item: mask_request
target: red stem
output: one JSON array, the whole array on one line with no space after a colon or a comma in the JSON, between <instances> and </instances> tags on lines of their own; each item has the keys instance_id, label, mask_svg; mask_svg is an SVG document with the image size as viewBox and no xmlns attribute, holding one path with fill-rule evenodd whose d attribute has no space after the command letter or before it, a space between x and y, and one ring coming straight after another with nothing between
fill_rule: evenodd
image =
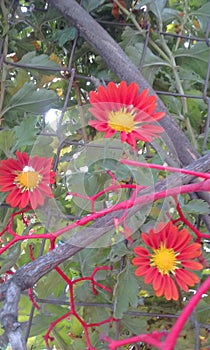
<instances>
[{"instance_id":1,"label":"red stem","mask_svg":"<svg viewBox=\"0 0 210 350\"><path fill-rule=\"evenodd\" d=\"M155 332L154 332L150 334L143 334L125 339L119 340L113 340L106 336L102 336L101 339L102 341L106 341L108 342L108 346L110 350L115 350L122 346L134 343L143 342L154 346L160 349L161 343L159 339L163 336L165 336L165 332L158 333L156 330Z\"/></svg>"},{"instance_id":2,"label":"red stem","mask_svg":"<svg viewBox=\"0 0 210 350\"><path fill-rule=\"evenodd\" d=\"M120 161L121 163L133 166L148 168L166 171L179 173L191 175L198 177L200 177L206 179L210 179L210 174L206 173L198 172L185 169L177 168L168 166L164 166L160 165L147 163L141 162L125 159L121 159Z\"/></svg>"}]
</instances>

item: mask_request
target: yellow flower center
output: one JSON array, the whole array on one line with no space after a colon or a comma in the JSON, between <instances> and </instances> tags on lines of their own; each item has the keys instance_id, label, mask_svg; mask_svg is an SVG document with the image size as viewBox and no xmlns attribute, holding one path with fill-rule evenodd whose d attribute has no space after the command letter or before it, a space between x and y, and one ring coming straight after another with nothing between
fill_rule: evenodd
<instances>
[{"instance_id":1,"label":"yellow flower center","mask_svg":"<svg viewBox=\"0 0 210 350\"><path fill-rule=\"evenodd\" d=\"M177 265L180 263L177 259L177 255L180 253L175 253L173 249L171 248L166 248L164 244L161 244L159 249L153 250L156 252L152 255L151 262L151 266L153 266L157 267L157 268L162 275L167 274L169 274L169 272L174 273L175 269L179 268L178 267Z\"/></svg>"},{"instance_id":2,"label":"yellow flower center","mask_svg":"<svg viewBox=\"0 0 210 350\"><path fill-rule=\"evenodd\" d=\"M135 112L134 110L129 112L124 108L122 108L118 111L113 111L109 112L108 119L108 123L109 127L117 131L124 131L125 133L129 133L133 131L135 128L135 121L134 123Z\"/></svg>"},{"instance_id":3,"label":"yellow flower center","mask_svg":"<svg viewBox=\"0 0 210 350\"><path fill-rule=\"evenodd\" d=\"M38 185L42 179L42 176L37 172L36 172L34 168L30 166L25 166L22 171L18 171L14 181L17 186L17 187L21 189L21 192L28 191L33 191Z\"/></svg>"}]
</instances>

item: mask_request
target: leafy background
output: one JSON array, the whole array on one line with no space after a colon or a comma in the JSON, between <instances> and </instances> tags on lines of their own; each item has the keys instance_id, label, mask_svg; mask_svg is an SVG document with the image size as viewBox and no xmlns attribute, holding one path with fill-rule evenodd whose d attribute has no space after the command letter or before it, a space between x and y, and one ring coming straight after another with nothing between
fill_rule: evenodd
<instances>
[{"instance_id":1,"label":"leafy background","mask_svg":"<svg viewBox=\"0 0 210 350\"><path fill-rule=\"evenodd\" d=\"M14 221L14 228L19 235L30 233L32 229L41 234L46 228L46 216L49 220L47 229L57 229L89 213L90 202L65 196L67 192L78 190L89 196L101 190L112 181L106 172L110 168L120 182L127 182L133 175L136 182L147 185L168 175L163 172L134 170L117 163L121 153L129 150L115 141L119 151L111 151L102 136L88 126L88 93L99 85L111 80L118 81L117 77L108 69L103 60L78 33L48 2L43 0L27 1L17 1L1 0L0 16L1 49L5 60L1 67L1 85L0 108L1 112L0 151L1 160L14 156L17 149L32 154L54 157L57 174L54 192L56 205L50 204L51 215L47 207L27 214L30 224L27 229L18 216ZM209 65L209 40L210 2L206 0L181 0L137 1L125 0L126 9L121 9L117 17L112 14L113 2L106 0L83 0L82 5L112 36L157 92L182 130L199 153L204 154L209 151L210 143L206 121L209 114L208 107L209 84L207 80ZM140 244L140 232L153 227L156 221L165 215L171 203L158 201L135 219L142 223L141 227L135 227L134 242L130 247L125 245L120 234L113 231L107 238L108 244L101 241L94 247L84 249L62 265L62 270L72 278L90 275L95 266L112 264L113 272L101 272L97 275L100 282L105 284L113 290L113 295L100 290L97 295L93 295L89 284L79 283L75 285L75 298L78 314L88 322L99 322L113 314L121 322L94 327L90 331L91 343L98 350L107 348L100 340L100 333L105 332L112 337L119 336L123 338L142 333L165 329L170 330L183 307L195 291L183 294L183 304L155 297L152 288L134 276L134 268L130 262L133 256L133 246ZM34 291L40 310L34 309L26 293L22 294L19 306L19 320L28 339L27 349L46 349L43 337L52 321L69 311L68 292L66 285L57 272L53 271L37 282ZM177 342L176 349L206 349L210 344L208 338L208 314L210 298L206 295L200 302ZM61 322L52 330L54 349L85 349L86 345L83 329L75 317ZM30 260L28 240L12 247L0 257L2 279L7 270L16 271ZM181 195L179 199L184 213L193 224L201 223L199 229L205 233L206 229L199 216L210 212L206 202ZM97 211L109 202L113 204L127 198L128 193L123 191L116 196L107 194L95 203ZM138 147L144 149L144 156L150 163L162 163L162 154L149 145L145 148L140 141ZM5 227L12 212L5 204L5 194L0 194L1 230ZM34 240L32 244L35 258L49 250L49 244ZM70 74L64 70L74 68L77 74L69 93ZM86 148L85 144L95 142L104 148L103 156L100 148ZM204 257L208 260L209 244L204 240ZM157 143L164 154L168 154L166 147L161 141ZM67 240L69 234L65 234L57 243L61 244ZM201 277L203 281L209 274L209 269L205 269ZM135 349L149 349L146 344L138 344ZM6 233L2 239L4 243L11 239ZM1 348L7 348L6 341Z\"/></svg>"}]
</instances>

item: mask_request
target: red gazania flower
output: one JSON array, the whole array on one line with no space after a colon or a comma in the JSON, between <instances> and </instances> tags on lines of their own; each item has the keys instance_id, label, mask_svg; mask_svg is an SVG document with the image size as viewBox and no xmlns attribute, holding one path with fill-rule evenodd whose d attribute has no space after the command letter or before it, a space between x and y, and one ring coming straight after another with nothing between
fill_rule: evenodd
<instances>
[{"instance_id":1,"label":"red gazania flower","mask_svg":"<svg viewBox=\"0 0 210 350\"><path fill-rule=\"evenodd\" d=\"M177 230L179 229L170 222L165 225L161 223L157 232L150 230L149 234L142 233L142 241L150 248L148 249L138 246L133 249L137 256L132 261L133 264L138 267L134 274L137 276L145 276L144 280L147 285L151 283L157 297L164 295L167 300L178 300L179 296L177 286L178 286L187 293L189 285L191 287L199 282L199 278L191 270L199 270L203 268L203 265L193 260L201 255L200 244L198 243L191 243L192 237L187 229Z\"/></svg>"},{"instance_id":2,"label":"red gazania flower","mask_svg":"<svg viewBox=\"0 0 210 350\"><path fill-rule=\"evenodd\" d=\"M105 137L110 137L118 131L122 142L126 142L131 145L135 150L136 146L136 138L145 142L151 142L154 137L159 137L159 134L165 130L155 123L162 118L166 114L163 112L159 112L155 113L156 105L156 96L148 96L149 90L147 89L143 90L143 92L139 94L139 89L137 84L133 82L128 86L125 81L123 81L118 86L114 82L110 82L107 87L100 86L97 92L91 91L89 95L89 99L91 106L90 111L97 120L93 120L89 121L89 125L93 127L97 130L106 133Z\"/></svg>"},{"instance_id":3,"label":"red gazania flower","mask_svg":"<svg viewBox=\"0 0 210 350\"><path fill-rule=\"evenodd\" d=\"M10 192L6 198L6 203L10 204L13 207L25 208L29 204L34 210L38 205L43 205L45 196L52 198L53 196L51 189L49 185L54 183L55 174L52 170L52 158L43 158L38 156L34 156L31 160L28 155L28 154L17 151L16 154L17 160L12 158L7 159L0 162L0 191L5 192Z\"/></svg>"}]
</instances>

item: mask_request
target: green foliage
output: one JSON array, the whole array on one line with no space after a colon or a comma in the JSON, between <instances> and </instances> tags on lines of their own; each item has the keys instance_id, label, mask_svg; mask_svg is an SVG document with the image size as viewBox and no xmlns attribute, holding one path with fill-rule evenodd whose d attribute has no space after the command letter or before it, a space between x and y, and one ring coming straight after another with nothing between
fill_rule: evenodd
<instances>
[{"instance_id":1,"label":"green foliage","mask_svg":"<svg viewBox=\"0 0 210 350\"><path fill-rule=\"evenodd\" d=\"M38 114L46 112L52 104L56 102L57 97L54 91L43 89L36 90L34 84L32 83L25 83L21 89L15 94L14 94L8 102L7 105L3 111L4 115L10 111L10 110L21 111L23 114L24 112Z\"/></svg>"},{"instance_id":2,"label":"green foliage","mask_svg":"<svg viewBox=\"0 0 210 350\"><path fill-rule=\"evenodd\" d=\"M196 214L209 214L209 209L210 211L209 204L203 200L199 199L193 199L183 206L182 207L183 211L187 213Z\"/></svg>"},{"instance_id":3,"label":"green foliage","mask_svg":"<svg viewBox=\"0 0 210 350\"><path fill-rule=\"evenodd\" d=\"M36 51L30 51L23 56L19 62L19 63L24 65L25 64L30 65L36 68L37 67L42 67L42 68L46 67L47 69L51 68L55 68L59 69L59 64L50 59L48 55L44 54L37 55ZM46 75L46 72L45 73Z\"/></svg>"},{"instance_id":4,"label":"green foliage","mask_svg":"<svg viewBox=\"0 0 210 350\"><path fill-rule=\"evenodd\" d=\"M29 224L25 224L20 214L15 217L12 228L18 236L23 236L53 232L90 214L93 209L91 201L83 197L65 196L68 191L83 196L94 196L108 186L132 183L144 186L153 186L155 182L166 177L166 173L122 164L118 161L123 158L161 164L167 163L168 159L178 165L160 138L151 145L138 141L139 154L134 153L128 146L120 142L118 133L111 139L104 139L104 135L87 125L90 118L88 98L90 90L111 80L120 81L108 68L102 57L87 43L78 30L69 22L47 1L41 0L12 2L8 0L2 0L0 7L1 62L0 81L0 159L14 158L16 150L25 151L31 156L53 157L56 163L56 183L53 187L54 198L41 208L26 213ZM198 152L208 153L210 146L210 136L204 148L206 121L208 117L208 98L210 89L206 78L209 64L208 25L210 18L210 2L206 0L144 0L138 1L124 0L127 9L119 11L119 19L112 14L113 2L102 0L82 0L82 5L105 29L120 46L154 89L160 92L160 96L171 114L187 137L194 142ZM114 228L90 247L85 248L59 266L69 279L88 277L97 266L111 266L113 271L98 271L94 279L114 291L110 293L96 286L97 294L93 293L90 280L74 283L74 298L78 315L87 323L98 323L113 316L121 320L89 328L90 343L98 350L107 349L107 345L100 341L101 332L115 338L117 333L121 339L138 334L167 329L169 333L175 322L174 318L161 316L169 314L174 317L181 313L183 306L179 303L155 297L152 286L144 283L144 278L137 278L134 274L135 269L131 264L134 246L142 244L140 233L149 231L159 221L168 220L168 214L177 219L177 213L172 198L153 202L151 208L146 206L132 217L120 222L120 228ZM33 289L35 301L39 297L40 310L35 309L27 345L28 349L40 350L46 348L43 337L52 322L69 311L69 286L54 269L37 282ZM17 271L21 267L31 261L30 251L35 259L49 251L49 241L24 237L23 241L16 243L0 256L1 278L11 278L4 273ZM74 315L56 325L51 334L54 339L52 343L59 350L73 349L84 350L87 346L82 325ZM201 215L209 215L209 204L201 199L190 199L180 195L179 199L183 213L192 224L201 220L201 231L206 232ZM102 194L94 203L94 211L104 210L129 198L135 192L122 189ZM205 330L202 325L210 321L205 318L210 304L210 298L205 296L199 303L193 316L200 326L201 348L207 343ZM195 345L195 330L189 322L180 336L175 349L193 349ZM26 294L21 294L18 319L25 333L32 307L31 302ZM0 213L1 231L5 228L14 210L8 207L5 200L7 194L0 192ZM55 245L61 245L83 228L79 226L57 238ZM126 225L133 231L133 242L124 241L123 230ZM0 249L12 240L12 236L7 232L1 236ZM64 71L66 67L73 67L77 73L70 90L71 76ZM209 263L209 243L205 238L203 256ZM192 293L181 293L184 305L191 298ZM209 267L197 274L204 279L209 276ZM52 114L45 114L53 108L58 108L57 118ZM193 95L190 99L175 95ZM13 14L13 3L18 5ZM91 221L88 226L92 234Z\"/></svg>"},{"instance_id":5,"label":"green foliage","mask_svg":"<svg viewBox=\"0 0 210 350\"><path fill-rule=\"evenodd\" d=\"M14 128L15 132L16 139L18 140L16 146L17 149L21 148L23 146L29 146L33 145L36 139L36 137L37 131L35 126L36 122L36 119L33 117L28 116L28 117L21 122L20 125L19 125Z\"/></svg>"},{"instance_id":6,"label":"green foliage","mask_svg":"<svg viewBox=\"0 0 210 350\"><path fill-rule=\"evenodd\" d=\"M8 155L11 148L12 147L15 140L14 130L0 130L0 149L6 154L4 155Z\"/></svg>"},{"instance_id":7,"label":"green foliage","mask_svg":"<svg viewBox=\"0 0 210 350\"><path fill-rule=\"evenodd\" d=\"M122 318L124 312L128 310L129 306L136 308L138 304L138 294L139 286L135 277L133 273L133 269L132 269L130 264L128 263L127 263L126 267L122 272L121 271L117 277L117 282L114 289L113 293L114 301L114 317L118 318Z\"/></svg>"},{"instance_id":8,"label":"green foliage","mask_svg":"<svg viewBox=\"0 0 210 350\"><path fill-rule=\"evenodd\" d=\"M84 0L83 5L84 8L89 12L90 12L96 9L100 6L106 1L104 0Z\"/></svg>"},{"instance_id":9,"label":"green foliage","mask_svg":"<svg viewBox=\"0 0 210 350\"><path fill-rule=\"evenodd\" d=\"M77 34L77 32L76 28L72 27L67 28L60 30L58 30L55 34L54 38L52 38L56 41L58 41L58 45L61 47L62 47L69 41L70 41L74 40Z\"/></svg>"}]
</instances>

